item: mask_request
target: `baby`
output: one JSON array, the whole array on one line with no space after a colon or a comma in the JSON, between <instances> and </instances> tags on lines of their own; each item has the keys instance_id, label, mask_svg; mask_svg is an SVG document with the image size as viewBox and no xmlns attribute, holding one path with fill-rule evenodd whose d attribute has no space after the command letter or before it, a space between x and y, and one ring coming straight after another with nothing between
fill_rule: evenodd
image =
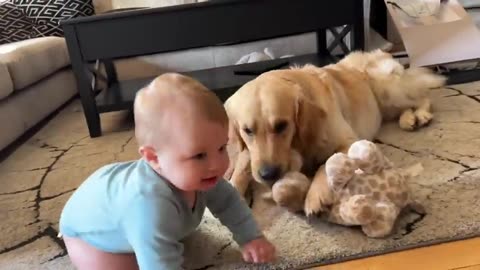
<instances>
[{"instance_id":1,"label":"baby","mask_svg":"<svg viewBox=\"0 0 480 270\"><path fill-rule=\"evenodd\" d=\"M63 236L72 263L80 270L113 270L131 269L154 270L165 269L169 270L182 269L183 257L183 239L194 231L200 223L206 207L232 232L234 240L241 246L244 260L248 262L262 263L274 260L275 248L261 233L248 207L229 183L222 179L229 163L226 147L228 136L228 119L222 104L215 94L198 82L186 76L171 73L160 76L137 94L134 105L135 123L135 134L142 159L104 166L91 175L74 193L64 207L60 220L60 232Z\"/></svg>"}]
</instances>

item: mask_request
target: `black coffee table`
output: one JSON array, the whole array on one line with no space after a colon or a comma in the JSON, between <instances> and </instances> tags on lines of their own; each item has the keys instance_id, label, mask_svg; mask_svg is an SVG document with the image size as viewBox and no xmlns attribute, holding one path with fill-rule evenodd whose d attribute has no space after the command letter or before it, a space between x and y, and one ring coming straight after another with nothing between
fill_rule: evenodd
<instances>
[{"instance_id":1,"label":"black coffee table","mask_svg":"<svg viewBox=\"0 0 480 270\"><path fill-rule=\"evenodd\" d=\"M228 0L219 2L212 1L161 8L153 8L127 11L73 19L62 22L63 28L85 115L91 137L101 136L100 113L128 109L132 108L133 101L137 91L154 78L146 78L127 81L118 81L112 60L121 58L224 44L232 44L311 32L317 32L317 53L276 60L194 71L185 73L199 80L224 100L242 85L261 73L272 69L287 68L289 65L311 63L322 66L335 61L329 52L337 46L345 53L350 52L344 42L346 34L350 32L351 49L363 49L364 42L363 31L363 1L355 0L337 0L333 1L311 0ZM99 60L105 64L108 86L97 94L91 82L91 64ZM327 47L326 30L330 30L336 39ZM337 31L332 27L343 26L343 30Z\"/></svg>"}]
</instances>

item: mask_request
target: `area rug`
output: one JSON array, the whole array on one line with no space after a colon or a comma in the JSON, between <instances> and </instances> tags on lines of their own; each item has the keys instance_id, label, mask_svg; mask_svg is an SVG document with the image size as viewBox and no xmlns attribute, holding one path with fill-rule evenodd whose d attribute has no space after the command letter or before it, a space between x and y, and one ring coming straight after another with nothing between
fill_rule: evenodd
<instances>
[{"instance_id":1,"label":"area rug","mask_svg":"<svg viewBox=\"0 0 480 270\"><path fill-rule=\"evenodd\" d=\"M435 113L435 119L430 126L415 132L401 131L395 123L386 124L378 136L377 142L390 159L400 166L421 162L426 170L410 184L415 198L421 202L427 211L426 216L407 211L400 218L393 235L384 239L372 239L365 237L359 228L329 224L318 218L308 219L301 215L290 213L254 196L252 208L267 237L278 247L278 258L275 263L255 266L242 263L238 247L232 240L230 233L208 213L205 217L198 231L185 241L186 269L302 269L319 265L476 236L480 233L480 122L480 82L446 87L432 91ZM77 99L65 108L30 139L0 163L0 251L0 269L72 269L62 241L57 238L59 214L66 200L84 179L97 168L107 163L137 158L136 145L133 135L131 116L124 112L102 114L103 136L91 140L88 134L80 103Z\"/></svg>"}]
</instances>

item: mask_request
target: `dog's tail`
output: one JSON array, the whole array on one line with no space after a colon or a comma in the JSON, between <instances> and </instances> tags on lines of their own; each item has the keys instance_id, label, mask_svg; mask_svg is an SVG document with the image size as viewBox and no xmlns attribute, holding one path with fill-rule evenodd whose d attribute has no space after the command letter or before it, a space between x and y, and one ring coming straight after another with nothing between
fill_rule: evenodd
<instances>
[{"instance_id":1,"label":"dog's tail","mask_svg":"<svg viewBox=\"0 0 480 270\"><path fill-rule=\"evenodd\" d=\"M346 67L358 70L367 74L370 79L374 92L379 102L386 106L395 106L408 107L417 105L412 103L418 102L424 98L428 97L429 89L438 88L444 86L446 81L445 77L434 73L432 70L422 67L417 67L405 69L391 54L382 51L378 49L370 52L353 52L340 61L339 64Z\"/></svg>"},{"instance_id":2,"label":"dog's tail","mask_svg":"<svg viewBox=\"0 0 480 270\"><path fill-rule=\"evenodd\" d=\"M402 82L411 88L406 88L407 92L410 89L426 89L428 90L443 87L446 83L446 77L435 73L430 69L422 67L414 67L406 69L402 77Z\"/></svg>"},{"instance_id":3,"label":"dog's tail","mask_svg":"<svg viewBox=\"0 0 480 270\"><path fill-rule=\"evenodd\" d=\"M431 89L439 88L444 86L446 82L446 77L435 73L430 69L422 67L417 67L405 69L399 67L393 63L394 59L384 59L385 62L372 67L366 70L371 80L373 90L381 107L385 108L392 107L403 109L413 108L419 106L424 100L428 98Z\"/></svg>"}]
</instances>

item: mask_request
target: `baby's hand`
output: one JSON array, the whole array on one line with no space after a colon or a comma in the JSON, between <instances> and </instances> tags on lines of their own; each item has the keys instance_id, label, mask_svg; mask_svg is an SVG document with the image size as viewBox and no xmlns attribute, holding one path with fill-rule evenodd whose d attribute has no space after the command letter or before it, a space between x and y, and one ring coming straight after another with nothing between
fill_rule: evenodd
<instances>
[{"instance_id":1,"label":"baby's hand","mask_svg":"<svg viewBox=\"0 0 480 270\"><path fill-rule=\"evenodd\" d=\"M245 244L242 248L242 253L243 259L247 262L261 263L270 262L275 258L275 248L268 240L263 237L251 241Z\"/></svg>"}]
</instances>

